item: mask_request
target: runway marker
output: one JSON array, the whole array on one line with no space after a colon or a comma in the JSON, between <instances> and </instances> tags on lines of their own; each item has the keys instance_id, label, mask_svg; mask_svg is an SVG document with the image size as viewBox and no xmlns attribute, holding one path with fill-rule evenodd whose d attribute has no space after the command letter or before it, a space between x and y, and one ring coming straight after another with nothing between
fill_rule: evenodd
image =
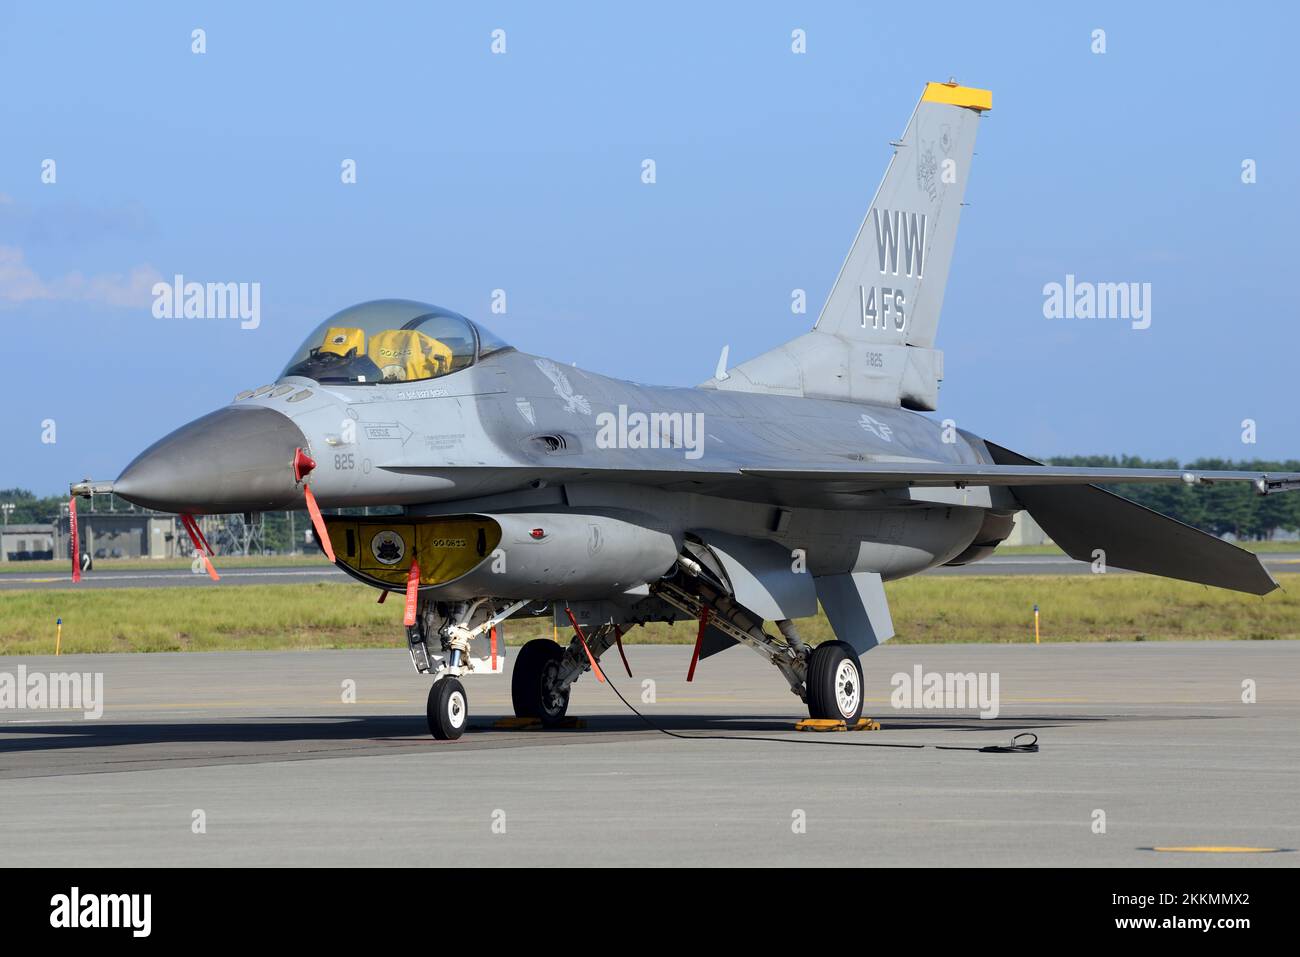
<instances>
[{"instance_id":1,"label":"runway marker","mask_svg":"<svg viewBox=\"0 0 1300 957\"><path fill-rule=\"evenodd\" d=\"M1037 646L1040 642L1039 637L1039 607L1036 603L1033 607L1034 617L1034 625L1035 643Z\"/></svg>"},{"instance_id":2,"label":"runway marker","mask_svg":"<svg viewBox=\"0 0 1300 957\"><path fill-rule=\"evenodd\" d=\"M1275 853L1292 852L1294 849L1242 846L1158 846L1139 849L1159 852L1186 853Z\"/></svg>"},{"instance_id":3,"label":"runway marker","mask_svg":"<svg viewBox=\"0 0 1300 957\"><path fill-rule=\"evenodd\" d=\"M61 617L56 619L56 656L59 656L61 652L61 634L62 622Z\"/></svg>"}]
</instances>

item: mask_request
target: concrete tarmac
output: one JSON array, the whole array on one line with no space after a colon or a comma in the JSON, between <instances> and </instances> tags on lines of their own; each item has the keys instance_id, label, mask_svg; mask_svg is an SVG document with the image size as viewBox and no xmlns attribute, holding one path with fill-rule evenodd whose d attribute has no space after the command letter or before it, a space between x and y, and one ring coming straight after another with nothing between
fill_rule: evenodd
<instances>
[{"instance_id":1,"label":"concrete tarmac","mask_svg":"<svg viewBox=\"0 0 1300 957\"><path fill-rule=\"evenodd\" d=\"M0 672L103 672L105 711L97 721L66 711L0 710L0 833L7 865L582 865L961 865L1296 866L1300 861L1300 642L884 646L865 655L867 709L884 727L871 733L805 734L791 730L803 707L772 668L740 647L702 662L692 685L685 682L689 647L629 646L635 680L623 674L616 656L604 658L611 680L633 704L684 741L648 728L588 674L575 687L570 713L587 719L586 729L557 731L495 730L495 720L510 713L508 675L470 677L471 729L457 743L431 740L423 716L428 679L414 673L404 650L0 658ZM1000 715L982 720L974 709L892 708L891 675L925 672L983 672L999 676ZM1023 730L1039 735L1039 753L979 753ZM1150 849L1188 845L1276 848L1274 853L1189 853ZM1242 702L1251 681L1258 703Z\"/></svg>"}]
</instances>

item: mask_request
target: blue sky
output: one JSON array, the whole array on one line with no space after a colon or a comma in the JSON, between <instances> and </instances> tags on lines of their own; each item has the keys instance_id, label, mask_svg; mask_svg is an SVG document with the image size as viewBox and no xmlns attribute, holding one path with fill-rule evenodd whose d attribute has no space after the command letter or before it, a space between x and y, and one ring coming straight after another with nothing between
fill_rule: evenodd
<instances>
[{"instance_id":1,"label":"blue sky","mask_svg":"<svg viewBox=\"0 0 1300 957\"><path fill-rule=\"evenodd\" d=\"M708 378L724 343L735 363L806 331L826 295L924 81L949 78L994 91L994 111L983 121L938 339L947 361L939 415L1026 454L1121 453L1174 457L1300 457L1295 269L1300 113L1290 76L1299 17L1292 6L981 5L917 4L337 4L22 4L0 8L0 316L8 353L0 483L54 494L82 475L112 479L133 455L162 434L269 380L318 320L352 302L393 295L429 300L482 320L515 346L615 376L686 386ZM261 283L262 325L154 319L148 281L182 272L189 280ZM1084 280L1152 283L1152 327L1043 319L1043 286L1070 273ZM790 314L793 288L808 290L809 316ZM507 290L508 315L489 315L494 288ZM1258 444L1241 444L1242 419L1258 422ZM358 183L340 183L340 162L355 159ZM790 52L792 29L807 31L807 54ZM640 182L642 159L657 161L657 184ZM507 54L489 52L495 28L506 30ZM191 53L192 29L206 30L207 53ZM1241 162L1256 160L1258 182L1241 183ZM57 183L40 182L44 159L56 159ZM56 420L57 442L41 443L43 419ZM1106 54L1089 51L1096 28L1106 30Z\"/></svg>"}]
</instances>

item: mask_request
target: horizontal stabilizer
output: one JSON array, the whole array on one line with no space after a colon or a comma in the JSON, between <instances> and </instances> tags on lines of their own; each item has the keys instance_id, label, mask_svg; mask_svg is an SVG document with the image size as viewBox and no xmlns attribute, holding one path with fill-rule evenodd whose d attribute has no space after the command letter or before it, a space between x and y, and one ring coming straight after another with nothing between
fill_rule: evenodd
<instances>
[{"instance_id":1,"label":"horizontal stabilizer","mask_svg":"<svg viewBox=\"0 0 1300 957\"><path fill-rule=\"evenodd\" d=\"M1043 485L1013 488L1012 494L1060 548L1075 560L1093 562L1098 549L1102 550L1105 565L1259 595L1267 594L1278 587L1257 556L1228 542L1095 486L1048 487ZM1015 466L1036 465L1032 460L988 442L984 443L997 462Z\"/></svg>"}]
</instances>

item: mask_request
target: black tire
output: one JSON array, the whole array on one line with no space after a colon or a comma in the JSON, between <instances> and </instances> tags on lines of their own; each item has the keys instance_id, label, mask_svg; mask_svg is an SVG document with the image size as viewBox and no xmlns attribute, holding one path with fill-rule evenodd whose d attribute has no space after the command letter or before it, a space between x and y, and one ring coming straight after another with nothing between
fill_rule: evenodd
<instances>
[{"instance_id":1,"label":"black tire","mask_svg":"<svg viewBox=\"0 0 1300 957\"><path fill-rule=\"evenodd\" d=\"M552 680L565 651L560 645L549 639L534 639L524 645L515 658L511 683L512 703L516 716L538 718L546 725L554 725L565 717L569 701L568 690L561 695L549 692L547 680Z\"/></svg>"},{"instance_id":2,"label":"black tire","mask_svg":"<svg viewBox=\"0 0 1300 957\"><path fill-rule=\"evenodd\" d=\"M863 706L862 673L858 657L851 646L841 641L825 642L814 649L808 662L806 688L806 700L811 718L826 719L842 719L852 726L860 718Z\"/></svg>"},{"instance_id":3,"label":"black tire","mask_svg":"<svg viewBox=\"0 0 1300 957\"><path fill-rule=\"evenodd\" d=\"M434 682L429 693L427 710L428 726L433 737L440 740L454 740L460 738L464 731L468 721L468 699L462 682L456 677L448 676Z\"/></svg>"}]
</instances>

